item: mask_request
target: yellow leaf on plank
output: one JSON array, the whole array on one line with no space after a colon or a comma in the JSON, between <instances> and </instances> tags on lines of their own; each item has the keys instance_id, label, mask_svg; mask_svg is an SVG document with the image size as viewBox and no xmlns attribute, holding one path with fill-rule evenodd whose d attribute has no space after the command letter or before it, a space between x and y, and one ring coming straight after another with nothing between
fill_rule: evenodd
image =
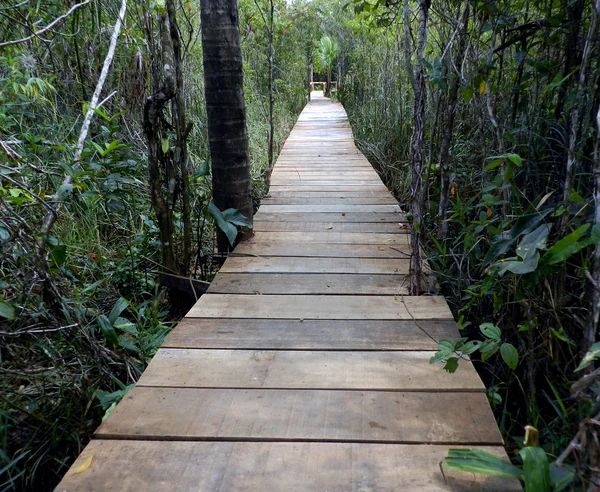
<instances>
[{"instance_id":1,"label":"yellow leaf on plank","mask_svg":"<svg viewBox=\"0 0 600 492\"><path fill-rule=\"evenodd\" d=\"M81 473L85 471L89 468L91 464L93 459L93 455L90 455L81 465L73 470L72 474L77 474Z\"/></svg>"},{"instance_id":2,"label":"yellow leaf on plank","mask_svg":"<svg viewBox=\"0 0 600 492\"><path fill-rule=\"evenodd\" d=\"M385 248L381 246L378 246L378 250L381 251L385 251Z\"/></svg>"}]
</instances>

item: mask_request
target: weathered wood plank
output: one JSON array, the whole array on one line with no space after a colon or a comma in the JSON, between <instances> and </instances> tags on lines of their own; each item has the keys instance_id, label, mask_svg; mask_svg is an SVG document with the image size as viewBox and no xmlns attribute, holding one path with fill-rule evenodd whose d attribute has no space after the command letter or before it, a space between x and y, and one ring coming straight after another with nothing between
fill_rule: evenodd
<instances>
[{"instance_id":1,"label":"weathered wood plank","mask_svg":"<svg viewBox=\"0 0 600 492\"><path fill-rule=\"evenodd\" d=\"M320 319L454 319L444 297L395 296L336 296L304 295L273 295L265 296L237 294L233 295L217 294L204 294L191 309L186 317L219 318Z\"/></svg>"},{"instance_id":2,"label":"weathered wood plank","mask_svg":"<svg viewBox=\"0 0 600 492\"><path fill-rule=\"evenodd\" d=\"M367 205L345 204L345 203L325 205L318 204L292 205L272 205L267 203L262 205L259 209L260 213L297 213L301 214L308 213L369 213L373 212L378 213L385 213L389 212L401 214L402 212L399 205L383 204L385 205Z\"/></svg>"},{"instance_id":3,"label":"weathered wood plank","mask_svg":"<svg viewBox=\"0 0 600 492\"><path fill-rule=\"evenodd\" d=\"M250 294L301 294L342 295L409 295L409 284L407 275L334 274L300 274L296 273L288 274L276 273L272 274L260 273L249 273L233 274L221 273L215 277L208 290L209 293Z\"/></svg>"},{"instance_id":4,"label":"weathered wood plank","mask_svg":"<svg viewBox=\"0 0 600 492\"><path fill-rule=\"evenodd\" d=\"M481 392L486 390L470 361L461 360L457 371L452 375L443 370L440 364L430 365L429 360L435 352L423 351L380 352L296 351L208 350L200 349L160 349L138 381L138 386L206 388L317 389L416 391L425 392L430 391L449 392L458 391Z\"/></svg>"},{"instance_id":5,"label":"weathered wood plank","mask_svg":"<svg viewBox=\"0 0 600 492\"><path fill-rule=\"evenodd\" d=\"M325 232L265 232L255 231L254 237L247 241L246 244L277 242L281 242L288 241L294 243L309 243L313 242L318 243L359 245L363 244L386 245L392 245L397 246L401 249L406 247L409 243L410 239L409 235L400 233L396 234L387 234L383 233L379 234L355 232L337 232L332 229Z\"/></svg>"},{"instance_id":6,"label":"weathered wood plank","mask_svg":"<svg viewBox=\"0 0 600 492\"><path fill-rule=\"evenodd\" d=\"M311 191L333 193L337 194L341 193L345 196L352 196L351 192L378 192L384 195L389 195L389 191L383 184L371 185L373 184L361 185L349 185L339 184L337 185L315 185L299 187L286 185L276 186L272 186L269 191L269 192L273 197L275 193L284 193L307 192Z\"/></svg>"},{"instance_id":7,"label":"weathered wood plank","mask_svg":"<svg viewBox=\"0 0 600 492\"><path fill-rule=\"evenodd\" d=\"M272 349L303 350L357 350L361 351L376 350L380 351L401 350L436 350L436 340L449 339L458 339L460 335L455 322L451 320L419 320L418 324L411 320L369 320L321 320L211 319L185 318L177 325L164 342L163 348L194 348L267 350Z\"/></svg>"},{"instance_id":8,"label":"weathered wood plank","mask_svg":"<svg viewBox=\"0 0 600 492\"><path fill-rule=\"evenodd\" d=\"M331 273L396 275L401 274L406 276L409 272L409 259L403 258L396 258L392 259L386 258L377 259L369 258L330 258L308 257L283 257L279 256L267 257L245 256L230 256L219 270L223 273L312 273L320 274Z\"/></svg>"},{"instance_id":9,"label":"weathered wood plank","mask_svg":"<svg viewBox=\"0 0 600 492\"><path fill-rule=\"evenodd\" d=\"M130 391L119 406L102 424L95 434L98 438L145 438L155 440L239 440L316 441L447 444L502 445L502 439L484 393L451 393L362 391L229 389L165 388L137 387ZM461 410L449 413L450 408Z\"/></svg>"},{"instance_id":10,"label":"weathered wood plank","mask_svg":"<svg viewBox=\"0 0 600 492\"><path fill-rule=\"evenodd\" d=\"M397 224L403 222L408 222L406 217L403 213L385 212L372 212L364 213L358 212L340 213L300 212L302 213L286 212L272 213L259 211L254 218L254 222L268 222L273 221L296 222L346 223L377 223L388 222Z\"/></svg>"},{"instance_id":11,"label":"weathered wood plank","mask_svg":"<svg viewBox=\"0 0 600 492\"><path fill-rule=\"evenodd\" d=\"M368 233L377 234L382 233L387 235L392 233L403 234L407 234L410 232L407 224L393 223L331 223L309 222L285 222L280 219L276 221L258 221L254 223L254 232L281 232L286 231L295 232L329 232L352 233Z\"/></svg>"},{"instance_id":12,"label":"weathered wood plank","mask_svg":"<svg viewBox=\"0 0 600 492\"><path fill-rule=\"evenodd\" d=\"M355 443L314 443L246 442L170 442L115 440L94 440L84 451L70 469L74 470L92 457L91 465L84 473L68 472L56 490L62 492L88 491L103 492L115 491L132 492L214 491L261 492L267 490L275 492L353 491L357 490L418 492L463 491L521 491L518 481L484 475L446 470L443 476L439 464L447 454L449 445L386 445ZM480 447L508 461L503 447Z\"/></svg>"},{"instance_id":13,"label":"weathered wood plank","mask_svg":"<svg viewBox=\"0 0 600 492\"><path fill-rule=\"evenodd\" d=\"M337 197L333 196L321 197L302 197L282 196L275 198L263 198L261 207L275 205L350 205L398 205L396 201L391 196L387 197Z\"/></svg>"},{"instance_id":14,"label":"weathered wood plank","mask_svg":"<svg viewBox=\"0 0 600 492\"><path fill-rule=\"evenodd\" d=\"M401 249L399 247L387 245L383 243L370 245L317 243L311 242L307 243L286 241L270 242L262 242L254 241L250 243L241 243L232 254L234 256L251 256L255 257L280 256L305 257L324 257L347 258L410 258L410 254L408 244Z\"/></svg>"}]
</instances>

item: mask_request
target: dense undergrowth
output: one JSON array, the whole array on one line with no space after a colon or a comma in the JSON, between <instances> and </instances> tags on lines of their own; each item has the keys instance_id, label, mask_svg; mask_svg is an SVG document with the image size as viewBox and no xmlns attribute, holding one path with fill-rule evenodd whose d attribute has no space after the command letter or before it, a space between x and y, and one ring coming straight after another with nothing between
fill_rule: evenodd
<instances>
[{"instance_id":1,"label":"dense undergrowth","mask_svg":"<svg viewBox=\"0 0 600 492\"><path fill-rule=\"evenodd\" d=\"M162 13L160 3L130 5L109 74L102 93L103 104L96 110L79 162L74 162L78 135L107 50L119 2L93 2L43 37L0 49L0 490L51 490L72 463L104 416L134 383L181 314L181 302L174 306L159 281L161 262L158 228L149 195L146 144L142 128L142 107L151 90L145 27ZM211 191L198 6L182 2L177 5L181 36L185 43L185 101L191 128L188 141L190 185L193 216L193 257L190 276L208 282L219 267L213 256L215 229L208 207ZM242 1L240 27L245 65L246 110L255 205L265 192L263 177L268 164L268 87L264 64L268 56L267 37L259 3ZM304 55L289 38L276 38L275 123L275 153L280 148L305 102L305 67L295 65L295 59ZM67 11L71 2L41 2L33 9L25 2L14 8L0 8L0 43L24 38L35 23L43 25ZM54 194L59 197L61 208L44 252L40 249L44 220ZM278 32L297 29L294 13L283 4L278 6ZM175 237L181 236L180 209L175 209ZM64 185L65 176L72 176L72 184Z\"/></svg>"},{"instance_id":2,"label":"dense undergrowth","mask_svg":"<svg viewBox=\"0 0 600 492\"><path fill-rule=\"evenodd\" d=\"M446 370L453 371L460 362L459 352L471 354L488 388L488 396L511 455L518 462L516 451L523 446L525 425L535 426L551 462L557 458L576 474L571 486L593 489L598 473L598 385L592 362L596 357L598 244L600 237L597 212L598 140L598 63L600 46L594 2L573 2L567 6L553 2L532 3L510 2L445 2L432 4L422 66L426 76L423 185L424 191L423 254L435 273L439 287L451 305L464 338L440 343L436 360L446 361ZM346 11L341 11L335 28L346 40L346 71L341 98L349 114L356 141L403 204L410 210L414 112L415 91L407 72L405 25L408 17L414 40L418 33L419 9L412 5L403 13L401 4L390 9L389 3L354 2L349 9L360 13L361 23ZM448 201L447 216L440 215L444 193Z\"/></svg>"}]
</instances>

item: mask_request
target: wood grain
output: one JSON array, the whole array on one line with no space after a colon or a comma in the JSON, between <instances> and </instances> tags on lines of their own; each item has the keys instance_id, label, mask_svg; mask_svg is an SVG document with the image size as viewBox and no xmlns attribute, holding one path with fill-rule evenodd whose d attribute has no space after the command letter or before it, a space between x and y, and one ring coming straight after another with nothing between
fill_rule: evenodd
<instances>
[{"instance_id":1,"label":"wood grain","mask_svg":"<svg viewBox=\"0 0 600 492\"><path fill-rule=\"evenodd\" d=\"M355 491L359 490L385 492L400 491L407 492L474 491L522 491L518 481L478 474L448 471L442 475L439 464L447 454L449 445L387 445L356 443L327 443L235 442L173 442L110 440L99 439L92 442L74 463L71 470L80 466L92 455L91 465L84 473L75 474L69 471L57 488L58 492L108 491L139 492L212 491L261 492L267 490L275 492ZM508 461L506 453L501 446L480 447Z\"/></svg>"},{"instance_id":2,"label":"wood grain","mask_svg":"<svg viewBox=\"0 0 600 492\"><path fill-rule=\"evenodd\" d=\"M400 320L316 320L238 319L224 318L218 319L184 318L169 335L163 344L163 348L183 348L244 349L263 350L276 349L299 350L350 350L367 351L436 350L436 341L444 339L458 339L460 335L455 322L450 320L419 320L417 325L414 321Z\"/></svg>"},{"instance_id":3,"label":"wood grain","mask_svg":"<svg viewBox=\"0 0 600 492\"><path fill-rule=\"evenodd\" d=\"M219 440L336 441L393 443L468 444L502 444L502 438L497 428L485 394L451 393L409 393L372 391L207 389L185 388L158 388L138 387L130 391L121 404L95 432L98 438L142 437L154 440ZM460 408L460 412L447 412L449 408Z\"/></svg>"},{"instance_id":4,"label":"wood grain","mask_svg":"<svg viewBox=\"0 0 600 492\"><path fill-rule=\"evenodd\" d=\"M349 295L408 295L408 275L330 274L283 274L279 273L269 274L263 272L254 274L250 273L230 274L222 273L215 277L208 290L209 293L224 294L296 294Z\"/></svg>"},{"instance_id":5,"label":"wood grain","mask_svg":"<svg viewBox=\"0 0 600 492\"><path fill-rule=\"evenodd\" d=\"M207 350L199 349L160 349L138 381L139 386L214 388L312 389L381 390L406 391L438 391L442 392L463 391L479 392L486 390L470 361L462 360L456 373L450 374L443 370L440 364L431 365L429 360L435 352L421 351L382 352L298 351Z\"/></svg>"},{"instance_id":6,"label":"wood grain","mask_svg":"<svg viewBox=\"0 0 600 492\"><path fill-rule=\"evenodd\" d=\"M236 294L204 294L185 317L221 318L304 319L409 319L454 319L444 297L386 296L337 296L315 295L271 295L267 296Z\"/></svg>"}]
</instances>

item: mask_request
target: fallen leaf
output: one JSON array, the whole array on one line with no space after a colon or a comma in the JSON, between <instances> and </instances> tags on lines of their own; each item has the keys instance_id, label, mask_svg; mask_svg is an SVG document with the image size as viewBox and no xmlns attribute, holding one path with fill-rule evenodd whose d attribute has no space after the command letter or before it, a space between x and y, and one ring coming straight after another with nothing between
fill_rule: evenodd
<instances>
[{"instance_id":1,"label":"fallen leaf","mask_svg":"<svg viewBox=\"0 0 600 492\"><path fill-rule=\"evenodd\" d=\"M378 250L381 251L385 251L385 248L381 246L378 246Z\"/></svg>"},{"instance_id":2,"label":"fallen leaf","mask_svg":"<svg viewBox=\"0 0 600 492\"><path fill-rule=\"evenodd\" d=\"M331 225L326 228L329 230L333 229L333 225L332 227Z\"/></svg>"},{"instance_id":3,"label":"fallen leaf","mask_svg":"<svg viewBox=\"0 0 600 492\"><path fill-rule=\"evenodd\" d=\"M346 216L346 213L343 213L340 215L345 216Z\"/></svg>"},{"instance_id":4,"label":"fallen leaf","mask_svg":"<svg viewBox=\"0 0 600 492\"><path fill-rule=\"evenodd\" d=\"M78 467L73 470L72 474L78 474L83 472L87 470L90 466L92 462L93 458L93 454L92 454Z\"/></svg>"}]
</instances>

